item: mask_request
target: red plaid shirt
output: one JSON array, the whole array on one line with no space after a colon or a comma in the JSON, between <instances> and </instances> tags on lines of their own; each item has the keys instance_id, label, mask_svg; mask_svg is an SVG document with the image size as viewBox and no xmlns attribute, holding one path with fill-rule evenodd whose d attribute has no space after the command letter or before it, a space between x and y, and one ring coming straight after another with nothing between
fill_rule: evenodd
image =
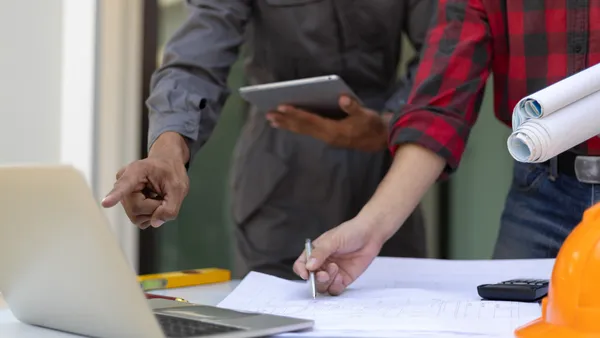
<instances>
[{"instance_id":1,"label":"red plaid shirt","mask_svg":"<svg viewBox=\"0 0 600 338\"><path fill-rule=\"evenodd\" d=\"M458 166L471 129L477 118L488 76L493 73L495 115L503 123L510 127L513 108L520 99L589 66L600 62L600 0L438 0L438 7L425 46L413 89L407 104L393 122L390 137L390 148L393 154L401 143L416 143L435 152L447 161L444 177L453 172ZM600 139L595 137L573 149L578 153L583 154L600 155Z\"/></svg>"}]
</instances>

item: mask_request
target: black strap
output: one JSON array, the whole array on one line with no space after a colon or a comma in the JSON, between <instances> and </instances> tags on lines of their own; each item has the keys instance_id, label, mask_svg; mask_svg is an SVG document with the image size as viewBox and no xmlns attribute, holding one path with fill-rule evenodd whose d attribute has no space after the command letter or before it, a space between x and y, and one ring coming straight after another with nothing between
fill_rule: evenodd
<instances>
[{"instance_id":1,"label":"black strap","mask_svg":"<svg viewBox=\"0 0 600 338\"><path fill-rule=\"evenodd\" d=\"M550 172L552 176L563 175L571 176L576 178L575 169L575 160L577 156L574 152L566 151L552 159L548 161L544 162L544 164L549 166Z\"/></svg>"}]
</instances>

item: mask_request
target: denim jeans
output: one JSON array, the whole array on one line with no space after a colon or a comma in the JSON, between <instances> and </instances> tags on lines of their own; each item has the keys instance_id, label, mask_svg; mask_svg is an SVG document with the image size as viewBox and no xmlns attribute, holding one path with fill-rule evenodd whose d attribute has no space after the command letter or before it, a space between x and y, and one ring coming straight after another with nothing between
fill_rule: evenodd
<instances>
[{"instance_id":1,"label":"denim jeans","mask_svg":"<svg viewBox=\"0 0 600 338\"><path fill-rule=\"evenodd\" d=\"M580 183L575 177L560 174L554 178L550 176L549 166L538 164L527 164L515 162L513 180L506 201L505 207L501 219L500 229L493 255L495 259L549 258L555 258L562 244L571 231L581 220L585 210L600 200L600 185Z\"/></svg>"}]
</instances>

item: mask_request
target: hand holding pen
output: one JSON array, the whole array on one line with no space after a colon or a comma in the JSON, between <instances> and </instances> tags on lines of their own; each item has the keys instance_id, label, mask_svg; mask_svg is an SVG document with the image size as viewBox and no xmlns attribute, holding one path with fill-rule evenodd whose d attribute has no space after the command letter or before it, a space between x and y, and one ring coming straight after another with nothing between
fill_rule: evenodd
<instances>
[{"instance_id":1,"label":"hand holding pen","mask_svg":"<svg viewBox=\"0 0 600 338\"><path fill-rule=\"evenodd\" d=\"M316 286L316 291L322 294L339 295L363 273L381 250L384 241L373 229L371 224L358 219L346 222L324 233L312 242L310 253L305 248L294 264L294 271L298 276L307 281L311 281L311 272L313 272Z\"/></svg>"}]
</instances>

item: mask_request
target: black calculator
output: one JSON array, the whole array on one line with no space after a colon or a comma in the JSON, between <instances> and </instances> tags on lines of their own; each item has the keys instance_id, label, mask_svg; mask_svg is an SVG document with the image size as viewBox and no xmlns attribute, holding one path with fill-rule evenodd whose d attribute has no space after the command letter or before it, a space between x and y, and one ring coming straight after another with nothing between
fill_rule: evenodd
<instances>
[{"instance_id":1,"label":"black calculator","mask_svg":"<svg viewBox=\"0 0 600 338\"><path fill-rule=\"evenodd\" d=\"M477 288L479 296L485 300L504 301L529 302L539 302L542 298L546 296L548 292L549 280L543 279L514 279L492 284L487 284L479 285Z\"/></svg>"}]
</instances>

